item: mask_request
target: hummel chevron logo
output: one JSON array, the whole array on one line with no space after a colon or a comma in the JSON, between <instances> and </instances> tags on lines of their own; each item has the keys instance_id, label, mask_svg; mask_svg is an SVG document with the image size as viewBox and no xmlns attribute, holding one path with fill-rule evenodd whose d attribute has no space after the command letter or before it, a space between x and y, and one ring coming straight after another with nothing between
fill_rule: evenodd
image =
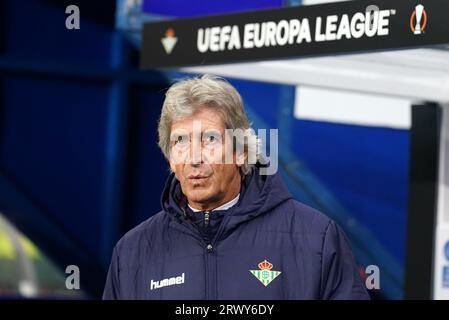
<instances>
[{"instance_id":1,"label":"hummel chevron logo","mask_svg":"<svg viewBox=\"0 0 449 320\"><path fill-rule=\"evenodd\" d=\"M264 261L258 264L258 266L260 270L248 270L261 282L266 286L267 286L277 277L282 273L279 271L270 270L273 268L273 264L272 264L266 260L264 260Z\"/></svg>"}]
</instances>

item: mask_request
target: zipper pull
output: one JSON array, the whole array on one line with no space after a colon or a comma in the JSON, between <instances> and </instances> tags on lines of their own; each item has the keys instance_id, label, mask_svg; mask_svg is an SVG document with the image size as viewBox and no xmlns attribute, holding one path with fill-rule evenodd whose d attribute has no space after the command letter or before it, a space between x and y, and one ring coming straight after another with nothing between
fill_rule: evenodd
<instances>
[{"instance_id":1,"label":"zipper pull","mask_svg":"<svg viewBox=\"0 0 449 320\"><path fill-rule=\"evenodd\" d=\"M205 211L204 216L204 223L205 227L208 227L210 218L209 211Z\"/></svg>"}]
</instances>

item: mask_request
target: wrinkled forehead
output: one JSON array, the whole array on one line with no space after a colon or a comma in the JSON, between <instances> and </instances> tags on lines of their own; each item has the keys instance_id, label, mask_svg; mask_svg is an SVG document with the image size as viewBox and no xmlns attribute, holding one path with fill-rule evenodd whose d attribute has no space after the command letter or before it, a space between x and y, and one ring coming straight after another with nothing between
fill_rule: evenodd
<instances>
[{"instance_id":1,"label":"wrinkled forehead","mask_svg":"<svg viewBox=\"0 0 449 320\"><path fill-rule=\"evenodd\" d=\"M225 124L222 113L218 110L210 107L204 107L190 115L173 120L171 126L171 132L181 129L189 132L196 131L203 131L207 129L214 129L219 131L224 132L225 128Z\"/></svg>"}]
</instances>

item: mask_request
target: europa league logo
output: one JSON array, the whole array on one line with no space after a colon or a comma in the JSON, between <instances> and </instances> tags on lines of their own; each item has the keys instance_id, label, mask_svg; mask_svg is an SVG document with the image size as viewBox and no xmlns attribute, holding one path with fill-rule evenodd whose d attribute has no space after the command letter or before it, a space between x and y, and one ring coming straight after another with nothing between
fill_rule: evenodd
<instances>
[{"instance_id":1,"label":"europa league logo","mask_svg":"<svg viewBox=\"0 0 449 320\"><path fill-rule=\"evenodd\" d=\"M427 23L427 13L422 4L416 6L410 18L410 28L411 30L415 35L423 33L426 27Z\"/></svg>"}]
</instances>

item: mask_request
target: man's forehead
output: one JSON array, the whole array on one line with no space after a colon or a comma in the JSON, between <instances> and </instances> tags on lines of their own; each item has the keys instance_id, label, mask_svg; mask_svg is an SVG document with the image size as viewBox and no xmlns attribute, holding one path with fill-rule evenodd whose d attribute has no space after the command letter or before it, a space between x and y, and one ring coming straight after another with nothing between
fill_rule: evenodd
<instances>
[{"instance_id":1,"label":"man's forehead","mask_svg":"<svg viewBox=\"0 0 449 320\"><path fill-rule=\"evenodd\" d=\"M210 109L205 109L204 111L200 111L195 113L188 117L178 120L172 121L172 130L178 128L182 128L188 130L195 130L195 128L200 128L202 132L207 129L211 129L224 130L225 125L223 119L221 115L218 111L208 110Z\"/></svg>"},{"instance_id":2,"label":"man's forehead","mask_svg":"<svg viewBox=\"0 0 449 320\"><path fill-rule=\"evenodd\" d=\"M171 137L172 136L183 134L188 134L188 135L197 133L198 134L202 134L206 133L213 134L218 134L222 135L226 132L225 128L221 126L211 125L206 125L202 126L194 126L188 127L180 126L172 127L171 133Z\"/></svg>"}]
</instances>

